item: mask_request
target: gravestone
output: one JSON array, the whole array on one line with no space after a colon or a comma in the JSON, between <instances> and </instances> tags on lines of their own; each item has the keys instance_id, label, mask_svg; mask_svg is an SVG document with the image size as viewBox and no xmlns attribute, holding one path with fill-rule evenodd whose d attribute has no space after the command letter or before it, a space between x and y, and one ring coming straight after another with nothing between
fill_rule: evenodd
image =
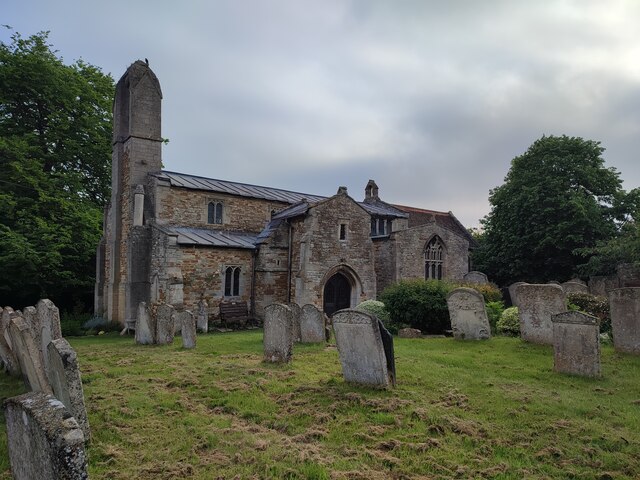
<instances>
[{"instance_id":1,"label":"gravestone","mask_svg":"<svg viewBox=\"0 0 640 480\"><path fill-rule=\"evenodd\" d=\"M48 344L53 340L62 338L59 310L52 301L46 299L42 299L36 304L37 316L37 324L34 328L36 331L35 338L39 338L40 342L38 346L41 352L47 377L50 382L47 350Z\"/></svg>"},{"instance_id":2,"label":"gravestone","mask_svg":"<svg viewBox=\"0 0 640 480\"><path fill-rule=\"evenodd\" d=\"M516 288L520 285L526 284L526 282L515 282L508 287L509 295L511 302L512 306L518 306L517 301L517 297Z\"/></svg>"},{"instance_id":3,"label":"gravestone","mask_svg":"<svg viewBox=\"0 0 640 480\"><path fill-rule=\"evenodd\" d=\"M290 361L292 356L293 342L293 334L292 336L293 323L292 312L289 306L276 303L265 307L264 332L263 336L264 356L264 361L275 363L286 363Z\"/></svg>"},{"instance_id":4,"label":"gravestone","mask_svg":"<svg viewBox=\"0 0 640 480\"><path fill-rule=\"evenodd\" d=\"M155 343L160 345L171 344L173 343L176 328L175 323L175 314L173 306L165 303L162 303L152 306L152 315L155 313L156 336Z\"/></svg>"},{"instance_id":5,"label":"gravestone","mask_svg":"<svg viewBox=\"0 0 640 480\"><path fill-rule=\"evenodd\" d=\"M320 343L325 342L325 328L324 313L318 309L315 305L307 304L302 307L302 312L300 318L300 324L301 342L306 343Z\"/></svg>"},{"instance_id":6,"label":"gravestone","mask_svg":"<svg viewBox=\"0 0 640 480\"><path fill-rule=\"evenodd\" d=\"M524 284L516 287L516 292L520 324L521 338L528 342L553 345L553 331L552 316L559 313L563 313L567 311L565 296L561 286L553 284Z\"/></svg>"},{"instance_id":7,"label":"gravestone","mask_svg":"<svg viewBox=\"0 0 640 480\"><path fill-rule=\"evenodd\" d=\"M140 302L138 305L138 313L136 319L136 336L135 334L136 343L140 345L153 345L156 335L156 324L150 310L145 302Z\"/></svg>"},{"instance_id":8,"label":"gravestone","mask_svg":"<svg viewBox=\"0 0 640 480\"><path fill-rule=\"evenodd\" d=\"M569 283L569 282L573 283L577 283L581 284L585 286L587 286L587 283L583 280L579 278L575 277L564 283Z\"/></svg>"},{"instance_id":9,"label":"gravestone","mask_svg":"<svg viewBox=\"0 0 640 480\"><path fill-rule=\"evenodd\" d=\"M590 294L596 296L603 297L607 297L607 292L613 289L619 288L618 279L617 275L612 275L610 276L594 276L590 277L588 286Z\"/></svg>"},{"instance_id":10,"label":"gravestone","mask_svg":"<svg viewBox=\"0 0 640 480\"><path fill-rule=\"evenodd\" d=\"M482 272L476 271L470 271L463 276L463 281L468 283L481 284L487 284L489 283L487 275Z\"/></svg>"},{"instance_id":11,"label":"gravestone","mask_svg":"<svg viewBox=\"0 0 640 480\"><path fill-rule=\"evenodd\" d=\"M562 313L552 316L553 328L554 363L554 371L558 372L591 377L600 376L600 357L599 324L598 318L576 311Z\"/></svg>"},{"instance_id":12,"label":"gravestone","mask_svg":"<svg viewBox=\"0 0 640 480\"><path fill-rule=\"evenodd\" d=\"M23 379L25 384L29 390L38 392L51 393L51 389L41 361L40 352L34 341L32 334L32 329L22 317L15 317L10 320L9 329L13 347L13 352L18 362Z\"/></svg>"},{"instance_id":13,"label":"gravestone","mask_svg":"<svg viewBox=\"0 0 640 480\"><path fill-rule=\"evenodd\" d=\"M52 396L39 392L33 392L7 399L3 404L7 430L7 443L12 475L15 480L56 479L80 480L88 478L87 459L84 448L84 435L75 418L71 415L61 402Z\"/></svg>"},{"instance_id":14,"label":"gravestone","mask_svg":"<svg viewBox=\"0 0 640 480\"><path fill-rule=\"evenodd\" d=\"M207 307L208 309L208 304L205 299L201 299L198 303L197 325L196 326L198 331L202 333L208 333L208 314Z\"/></svg>"},{"instance_id":15,"label":"gravestone","mask_svg":"<svg viewBox=\"0 0 640 480\"><path fill-rule=\"evenodd\" d=\"M187 310L176 312L176 322L180 325L182 342L183 348L188 349L196 348L196 326L194 317L191 311Z\"/></svg>"},{"instance_id":16,"label":"gravestone","mask_svg":"<svg viewBox=\"0 0 640 480\"><path fill-rule=\"evenodd\" d=\"M640 267L634 266L634 264L624 263L618 265L616 270L620 288L636 287L640 287Z\"/></svg>"},{"instance_id":17,"label":"gravestone","mask_svg":"<svg viewBox=\"0 0 640 480\"><path fill-rule=\"evenodd\" d=\"M616 351L638 355L640 355L640 287L630 287L626 288L614 289L609 292L609 301L612 331L614 347Z\"/></svg>"},{"instance_id":18,"label":"gravestone","mask_svg":"<svg viewBox=\"0 0 640 480\"><path fill-rule=\"evenodd\" d=\"M490 338L490 325L488 319L482 294L473 289L463 287L452 290L447 297L447 302L454 338L459 339L463 339L477 340Z\"/></svg>"},{"instance_id":19,"label":"gravestone","mask_svg":"<svg viewBox=\"0 0 640 480\"><path fill-rule=\"evenodd\" d=\"M17 377L21 375L19 364L17 359L9 344L10 340L10 334L8 329L12 311L11 307L7 307L2 310L0 317L0 367L11 375Z\"/></svg>"},{"instance_id":20,"label":"gravestone","mask_svg":"<svg viewBox=\"0 0 640 480\"><path fill-rule=\"evenodd\" d=\"M398 331L398 337L403 338L421 338L422 334L421 330L412 328L403 328Z\"/></svg>"},{"instance_id":21,"label":"gravestone","mask_svg":"<svg viewBox=\"0 0 640 480\"><path fill-rule=\"evenodd\" d=\"M77 360L77 355L66 339L63 338L54 340L49 344L48 351L51 379L51 386L55 397L64 404L67 410L71 413L78 423L83 433L85 442L89 442L91 437L85 405L83 389L80 371Z\"/></svg>"},{"instance_id":22,"label":"gravestone","mask_svg":"<svg viewBox=\"0 0 640 480\"><path fill-rule=\"evenodd\" d=\"M333 326L344 378L348 382L384 388L395 385L395 364L392 337L376 317L365 312L351 309L337 311L332 317Z\"/></svg>"},{"instance_id":23,"label":"gravestone","mask_svg":"<svg viewBox=\"0 0 640 480\"><path fill-rule=\"evenodd\" d=\"M287 304L292 312L292 318L293 326L292 333L294 342L300 342L302 337L301 336L301 323L302 309L297 303L293 302Z\"/></svg>"},{"instance_id":24,"label":"gravestone","mask_svg":"<svg viewBox=\"0 0 640 480\"><path fill-rule=\"evenodd\" d=\"M562 284L561 285L566 295L569 294L573 294L577 293L582 294L589 294L589 288L583 283L581 283L570 281Z\"/></svg>"}]
</instances>

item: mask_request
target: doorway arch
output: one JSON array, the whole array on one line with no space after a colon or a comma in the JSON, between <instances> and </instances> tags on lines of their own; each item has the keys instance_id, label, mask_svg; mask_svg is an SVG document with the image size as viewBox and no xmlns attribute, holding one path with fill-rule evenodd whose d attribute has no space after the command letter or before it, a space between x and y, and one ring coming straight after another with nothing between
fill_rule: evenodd
<instances>
[{"instance_id":1,"label":"doorway arch","mask_svg":"<svg viewBox=\"0 0 640 480\"><path fill-rule=\"evenodd\" d=\"M350 282L342 273L338 272L328 279L324 287L323 296L323 311L330 316L337 311L351 306L351 292L352 288Z\"/></svg>"}]
</instances>

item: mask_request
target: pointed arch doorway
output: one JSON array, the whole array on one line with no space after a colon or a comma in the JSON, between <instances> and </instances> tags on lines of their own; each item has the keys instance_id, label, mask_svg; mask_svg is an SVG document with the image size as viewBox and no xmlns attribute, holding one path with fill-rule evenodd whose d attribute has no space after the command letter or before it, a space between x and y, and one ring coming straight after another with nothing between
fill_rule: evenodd
<instances>
[{"instance_id":1,"label":"pointed arch doorway","mask_svg":"<svg viewBox=\"0 0 640 480\"><path fill-rule=\"evenodd\" d=\"M323 303L323 309L326 314L330 316L337 311L351 306L352 287L350 282L342 273L338 272L333 275L326 283L324 288Z\"/></svg>"}]
</instances>

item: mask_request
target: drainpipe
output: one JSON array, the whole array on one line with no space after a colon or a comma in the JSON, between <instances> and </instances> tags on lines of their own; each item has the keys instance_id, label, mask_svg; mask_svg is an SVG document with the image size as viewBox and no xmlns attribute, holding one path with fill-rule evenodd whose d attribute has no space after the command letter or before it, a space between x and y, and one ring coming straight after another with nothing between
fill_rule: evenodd
<instances>
[{"instance_id":1,"label":"drainpipe","mask_svg":"<svg viewBox=\"0 0 640 480\"><path fill-rule=\"evenodd\" d=\"M291 303L291 295L292 273L292 225L289 219L287 222L289 227L288 244L288 262L287 285L287 303Z\"/></svg>"}]
</instances>

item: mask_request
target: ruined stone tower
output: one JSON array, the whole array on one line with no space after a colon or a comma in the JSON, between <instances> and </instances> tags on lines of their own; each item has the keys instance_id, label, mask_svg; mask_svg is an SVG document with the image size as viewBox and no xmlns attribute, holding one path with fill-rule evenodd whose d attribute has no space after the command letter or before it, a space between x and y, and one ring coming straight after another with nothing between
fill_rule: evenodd
<instances>
[{"instance_id":1,"label":"ruined stone tower","mask_svg":"<svg viewBox=\"0 0 640 480\"><path fill-rule=\"evenodd\" d=\"M149 233L145 227L145 219L152 217L152 203L146 194L148 173L160 171L162 167L161 154L161 105L162 95L159 81L146 62L136 60L117 83L113 109L114 125L112 159L112 195L105 221L105 237L103 241L104 250L102 257L98 248L98 262L106 258L106 262L102 261L104 269L99 276L95 297L99 297L101 282L103 299L96 298L96 305L102 307L102 312L109 320L124 324L126 320L134 318L138 302L149 300Z\"/></svg>"}]
</instances>

